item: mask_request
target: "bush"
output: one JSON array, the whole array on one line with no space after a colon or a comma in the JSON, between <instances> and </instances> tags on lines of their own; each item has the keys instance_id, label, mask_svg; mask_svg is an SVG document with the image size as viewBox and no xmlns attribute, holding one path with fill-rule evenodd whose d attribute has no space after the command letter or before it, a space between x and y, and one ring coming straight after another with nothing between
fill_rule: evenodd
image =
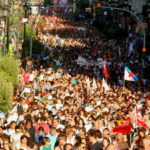
<instances>
[{"instance_id":1,"label":"bush","mask_svg":"<svg viewBox=\"0 0 150 150\"><path fill-rule=\"evenodd\" d=\"M6 81L12 81L12 82L13 85L17 85L18 81L19 68L19 64L17 60L12 57L6 56L2 57L0 57L0 72L2 72L1 74L2 78L5 74L8 78L9 77ZM10 78L11 76L12 78L12 79ZM5 72L7 73L4 73Z\"/></svg>"},{"instance_id":2,"label":"bush","mask_svg":"<svg viewBox=\"0 0 150 150\"><path fill-rule=\"evenodd\" d=\"M2 76L3 78L6 82L9 82L13 84L14 82L13 76L12 78L8 73L7 73L3 71L1 71L0 74L1 78Z\"/></svg>"},{"instance_id":3,"label":"bush","mask_svg":"<svg viewBox=\"0 0 150 150\"><path fill-rule=\"evenodd\" d=\"M13 94L13 84L12 86L11 82L6 82L8 81L3 78L3 75L0 74L0 88L1 86L0 91L0 109L3 113L7 114L10 109L11 109L12 105L11 105Z\"/></svg>"}]
</instances>

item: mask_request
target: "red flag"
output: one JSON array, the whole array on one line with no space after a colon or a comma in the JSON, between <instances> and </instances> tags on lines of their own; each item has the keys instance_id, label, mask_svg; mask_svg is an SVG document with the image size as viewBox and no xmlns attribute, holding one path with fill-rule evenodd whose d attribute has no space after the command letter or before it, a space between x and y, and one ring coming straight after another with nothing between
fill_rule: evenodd
<instances>
[{"instance_id":1,"label":"red flag","mask_svg":"<svg viewBox=\"0 0 150 150\"><path fill-rule=\"evenodd\" d=\"M110 77L107 71L105 58L104 60L104 69L105 77L108 78Z\"/></svg>"},{"instance_id":2,"label":"red flag","mask_svg":"<svg viewBox=\"0 0 150 150\"><path fill-rule=\"evenodd\" d=\"M148 125L144 122L144 120L141 116L138 109L136 107L136 115L135 113L136 117L135 115L136 120L135 118L136 123L137 123L146 128L149 129Z\"/></svg>"},{"instance_id":3,"label":"red flag","mask_svg":"<svg viewBox=\"0 0 150 150\"><path fill-rule=\"evenodd\" d=\"M95 48L94 52L93 53L94 57L96 53L97 53L98 49L99 48Z\"/></svg>"},{"instance_id":4,"label":"red flag","mask_svg":"<svg viewBox=\"0 0 150 150\"><path fill-rule=\"evenodd\" d=\"M128 117L125 121L121 122L122 123L118 126L114 128L113 127L113 132L117 132L124 133L131 134L131 127L130 118Z\"/></svg>"}]
</instances>

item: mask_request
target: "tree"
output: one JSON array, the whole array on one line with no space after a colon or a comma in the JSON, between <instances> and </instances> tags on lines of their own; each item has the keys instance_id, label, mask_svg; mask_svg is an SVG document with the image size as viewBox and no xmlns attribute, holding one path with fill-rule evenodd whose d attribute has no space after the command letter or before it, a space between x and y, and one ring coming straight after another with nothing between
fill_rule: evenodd
<instances>
[{"instance_id":1,"label":"tree","mask_svg":"<svg viewBox=\"0 0 150 150\"><path fill-rule=\"evenodd\" d=\"M44 0L44 5L47 6L51 6L52 4L52 0Z\"/></svg>"},{"instance_id":2,"label":"tree","mask_svg":"<svg viewBox=\"0 0 150 150\"><path fill-rule=\"evenodd\" d=\"M0 57L0 72L3 72L1 71L8 73L6 74L13 78L12 83L13 81L12 85L17 85L18 81L19 68L19 64L17 60L12 57L6 56L2 57Z\"/></svg>"},{"instance_id":3,"label":"tree","mask_svg":"<svg viewBox=\"0 0 150 150\"><path fill-rule=\"evenodd\" d=\"M6 81L0 73L0 88L1 86L0 91L0 109L3 113L7 114L10 109L11 109L12 105L11 105L13 94L13 86L11 82L7 82L7 79Z\"/></svg>"}]
</instances>

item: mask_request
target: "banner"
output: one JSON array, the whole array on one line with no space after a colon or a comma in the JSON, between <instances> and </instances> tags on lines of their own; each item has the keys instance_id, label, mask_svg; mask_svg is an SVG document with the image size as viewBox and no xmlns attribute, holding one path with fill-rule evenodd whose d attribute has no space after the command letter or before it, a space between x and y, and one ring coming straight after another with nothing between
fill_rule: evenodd
<instances>
[{"instance_id":1,"label":"banner","mask_svg":"<svg viewBox=\"0 0 150 150\"><path fill-rule=\"evenodd\" d=\"M85 31L86 30L85 27L77 27L77 30L80 31Z\"/></svg>"},{"instance_id":2,"label":"banner","mask_svg":"<svg viewBox=\"0 0 150 150\"><path fill-rule=\"evenodd\" d=\"M64 44L64 40L60 39L56 39L56 44Z\"/></svg>"},{"instance_id":3,"label":"banner","mask_svg":"<svg viewBox=\"0 0 150 150\"><path fill-rule=\"evenodd\" d=\"M104 64L104 63L103 59L99 59L99 61L89 60L81 56L78 56L78 59L76 61L78 65L83 66L89 67L94 66L98 66L99 68L103 68ZM108 62L107 61L107 65L110 65L112 63Z\"/></svg>"}]
</instances>

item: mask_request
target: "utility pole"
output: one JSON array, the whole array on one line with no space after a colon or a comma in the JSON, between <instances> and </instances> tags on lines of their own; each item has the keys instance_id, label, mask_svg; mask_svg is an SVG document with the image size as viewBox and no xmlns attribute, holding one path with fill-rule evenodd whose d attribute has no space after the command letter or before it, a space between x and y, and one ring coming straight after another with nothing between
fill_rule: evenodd
<instances>
[{"instance_id":1,"label":"utility pole","mask_svg":"<svg viewBox=\"0 0 150 150\"><path fill-rule=\"evenodd\" d=\"M28 2L29 1L25 2L24 8L25 12L24 18L27 18L27 12L28 6ZM26 34L26 22L24 22L24 40L25 42Z\"/></svg>"}]
</instances>

